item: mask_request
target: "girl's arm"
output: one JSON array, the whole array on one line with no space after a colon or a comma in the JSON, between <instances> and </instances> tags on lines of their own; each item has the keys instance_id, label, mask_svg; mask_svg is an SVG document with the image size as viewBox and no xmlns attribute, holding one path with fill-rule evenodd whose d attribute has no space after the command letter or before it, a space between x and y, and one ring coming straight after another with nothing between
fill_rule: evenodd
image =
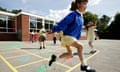
<instances>
[{"instance_id":1,"label":"girl's arm","mask_svg":"<svg viewBox=\"0 0 120 72\"><path fill-rule=\"evenodd\" d=\"M63 31L67 28L68 24L70 24L75 18L75 14L71 13L68 15L58 23L54 26L53 25L52 32L58 32Z\"/></svg>"}]
</instances>

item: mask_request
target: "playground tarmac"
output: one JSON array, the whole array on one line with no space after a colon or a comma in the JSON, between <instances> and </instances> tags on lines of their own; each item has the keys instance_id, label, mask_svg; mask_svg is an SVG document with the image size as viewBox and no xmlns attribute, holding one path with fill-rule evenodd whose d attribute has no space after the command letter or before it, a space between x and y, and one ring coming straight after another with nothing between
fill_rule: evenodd
<instances>
[{"instance_id":1,"label":"playground tarmac","mask_svg":"<svg viewBox=\"0 0 120 72\"><path fill-rule=\"evenodd\" d=\"M58 56L63 53L66 52L66 49L61 46L60 41L57 41L57 43L55 46L52 41L46 41L46 49L39 49L39 42L35 42L33 43L29 41L22 41L24 42L16 41L0 41L0 72L83 72L81 71L80 70L80 62L78 57L76 53L78 53L77 52L76 48L72 48L74 57L67 59L57 59L57 61L50 66L48 65L49 63L50 58L52 54L55 54L57 56ZM89 54L90 50L90 49L87 43L87 40L80 40L84 45L84 52L83 50L84 57L87 62L91 67L96 69L96 72L120 72L120 40L96 40L94 41L94 45L97 50L97 52L93 54Z\"/></svg>"}]
</instances>

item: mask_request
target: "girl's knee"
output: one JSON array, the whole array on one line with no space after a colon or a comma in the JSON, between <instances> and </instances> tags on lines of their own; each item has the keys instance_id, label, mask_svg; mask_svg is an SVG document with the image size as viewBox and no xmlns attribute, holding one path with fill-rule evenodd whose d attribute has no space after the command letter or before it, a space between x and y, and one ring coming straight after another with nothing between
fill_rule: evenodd
<instances>
[{"instance_id":1,"label":"girl's knee","mask_svg":"<svg viewBox=\"0 0 120 72\"><path fill-rule=\"evenodd\" d=\"M83 45L80 44L75 47L79 50L82 50L83 49Z\"/></svg>"},{"instance_id":2,"label":"girl's knee","mask_svg":"<svg viewBox=\"0 0 120 72\"><path fill-rule=\"evenodd\" d=\"M79 47L83 48L83 44L79 42L78 41Z\"/></svg>"},{"instance_id":3,"label":"girl's knee","mask_svg":"<svg viewBox=\"0 0 120 72\"><path fill-rule=\"evenodd\" d=\"M74 42L72 46L78 48L76 49L82 50L83 48L83 44L79 42Z\"/></svg>"},{"instance_id":4,"label":"girl's knee","mask_svg":"<svg viewBox=\"0 0 120 72\"><path fill-rule=\"evenodd\" d=\"M81 45L77 48L80 50L84 49L83 48L83 46Z\"/></svg>"}]
</instances>

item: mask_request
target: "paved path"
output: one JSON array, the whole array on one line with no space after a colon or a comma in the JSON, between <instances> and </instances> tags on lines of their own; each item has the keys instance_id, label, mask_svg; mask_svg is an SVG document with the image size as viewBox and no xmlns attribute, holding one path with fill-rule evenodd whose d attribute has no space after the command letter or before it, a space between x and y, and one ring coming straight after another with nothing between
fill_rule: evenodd
<instances>
[{"instance_id":1,"label":"paved path","mask_svg":"<svg viewBox=\"0 0 120 72\"><path fill-rule=\"evenodd\" d=\"M60 43L58 40L56 45L52 45L54 44L50 41L48 41L46 42L47 48L45 49L40 50L39 47L39 43L37 42L33 43L29 42L17 42L1 41L0 44L0 72L80 72L79 65L80 67L80 62L78 57L76 54L73 58L67 59L59 59L50 67L48 66L48 62L50 58L51 55L54 54L58 56L62 53L65 52L65 48L61 47ZM89 64L96 69L97 72L120 72L120 68L119 70L120 64L120 40L96 40L94 44L95 46L98 50L95 54L88 54L89 52L89 48L86 40L81 40L81 41L84 45L84 51L83 53L85 57L85 59L88 63ZM73 53L75 53L77 52L75 48L73 48Z\"/></svg>"}]
</instances>

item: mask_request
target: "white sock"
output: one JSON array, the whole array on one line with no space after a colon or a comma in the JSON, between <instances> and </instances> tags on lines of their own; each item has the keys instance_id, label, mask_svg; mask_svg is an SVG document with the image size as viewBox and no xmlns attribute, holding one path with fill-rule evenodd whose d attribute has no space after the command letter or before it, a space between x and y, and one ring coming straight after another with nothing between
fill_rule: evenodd
<instances>
[{"instance_id":1,"label":"white sock","mask_svg":"<svg viewBox=\"0 0 120 72\"><path fill-rule=\"evenodd\" d=\"M87 65L86 61L81 61L82 66L83 65Z\"/></svg>"},{"instance_id":2,"label":"white sock","mask_svg":"<svg viewBox=\"0 0 120 72\"><path fill-rule=\"evenodd\" d=\"M96 51L96 49L94 48L90 49L93 51Z\"/></svg>"}]
</instances>

